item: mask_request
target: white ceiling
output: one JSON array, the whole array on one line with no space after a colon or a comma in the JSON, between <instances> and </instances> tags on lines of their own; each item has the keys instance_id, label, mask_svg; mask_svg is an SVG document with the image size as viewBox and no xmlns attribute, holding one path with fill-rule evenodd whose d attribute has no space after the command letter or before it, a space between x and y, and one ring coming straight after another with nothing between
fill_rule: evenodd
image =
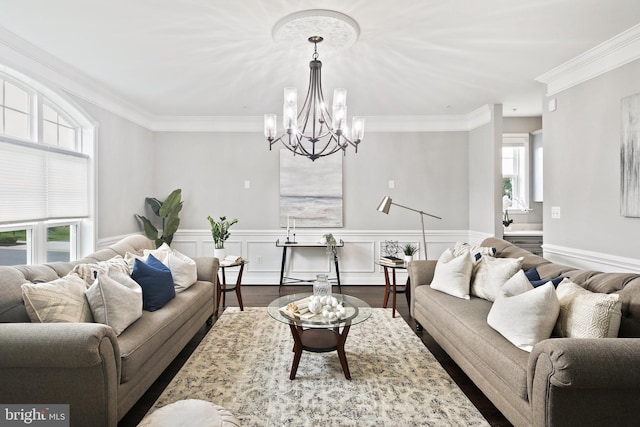
<instances>
[{"instance_id":1,"label":"white ceiling","mask_svg":"<svg viewBox=\"0 0 640 427\"><path fill-rule=\"evenodd\" d=\"M281 113L283 86L296 86L301 97L306 91L312 44L297 49L272 41L271 32L275 23L287 14L306 9L332 9L348 15L360 25L360 36L353 46L346 51L324 52L322 43L318 48L323 65L323 86L329 99L335 86L348 88L349 115L382 116L457 115L471 112L486 104L503 103L505 115L540 115L544 86L534 78L594 47L640 22L640 0L297 0L0 0L0 26L81 71L110 91L154 116L260 116L266 112Z\"/></svg>"}]
</instances>

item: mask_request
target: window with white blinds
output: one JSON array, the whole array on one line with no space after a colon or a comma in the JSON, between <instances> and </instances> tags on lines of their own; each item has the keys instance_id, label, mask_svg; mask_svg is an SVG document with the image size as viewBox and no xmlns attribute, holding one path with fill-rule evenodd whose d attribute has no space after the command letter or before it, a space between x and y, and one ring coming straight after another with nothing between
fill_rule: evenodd
<instances>
[{"instance_id":1,"label":"window with white blinds","mask_svg":"<svg viewBox=\"0 0 640 427\"><path fill-rule=\"evenodd\" d=\"M64 153L31 144L19 144L0 141L0 223L31 221L65 218L76 218L88 216L88 177L89 157L78 153Z\"/></svg>"}]
</instances>

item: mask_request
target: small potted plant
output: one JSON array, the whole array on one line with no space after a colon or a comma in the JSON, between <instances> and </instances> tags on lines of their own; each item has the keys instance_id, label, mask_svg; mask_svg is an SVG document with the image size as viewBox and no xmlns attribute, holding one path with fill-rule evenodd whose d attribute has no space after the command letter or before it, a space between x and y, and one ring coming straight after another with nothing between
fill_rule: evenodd
<instances>
[{"instance_id":1,"label":"small potted plant","mask_svg":"<svg viewBox=\"0 0 640 427\"><path fill-rule=\"evenodd\" d=\"M214 250L214 256L220 260L223 260L226 256L226 250L223 243L229 238L230 234L228 229L239 221L235 218L227 221L226 216L219 217L219 221L214 220L211 216L207 216L211 226L211 232L214 242L215 247Z\"/></svg>"},{"instance_id":2,"label":"small potted plant","mask_svg":"<svg viewBox=\"0 0 640 427\"><path fill-rule=\"evenodd\" d=\"M402 250L404 254L405 263L407 263L407 264L412 261L414 256L418 251L419 250L417 246L413 244L409 243L406 243L402 248Z\"/></svg>"}]
</instances>

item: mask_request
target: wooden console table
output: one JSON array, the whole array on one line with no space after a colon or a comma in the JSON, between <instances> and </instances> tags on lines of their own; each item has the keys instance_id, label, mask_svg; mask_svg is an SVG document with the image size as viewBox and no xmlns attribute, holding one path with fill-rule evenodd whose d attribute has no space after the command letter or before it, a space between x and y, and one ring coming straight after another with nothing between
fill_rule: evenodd
<instances>
[{"instance_id":1,"label":"wooden console table","mask_svg":"<svg viewBox=\"0 0 640 427\"><path fill-rule=\"evenodd\" d=\"M283 248L279 286L279 293L282 286L290 284L311 283L315 281L315 279L300 279L284 276L285 266L286 266L287 248L326 248L327 245L319 242L306 242L290 243L282 242L278 239L275 246ZM330 282L334 282L338 285L339 293L342 293L341 288L338 257L337 254L334 258L334 262L336 273L336 278L329 279ZM344 243L341 239L336 242L336 247L344 247Z\"/></svg>"}]
</instances>

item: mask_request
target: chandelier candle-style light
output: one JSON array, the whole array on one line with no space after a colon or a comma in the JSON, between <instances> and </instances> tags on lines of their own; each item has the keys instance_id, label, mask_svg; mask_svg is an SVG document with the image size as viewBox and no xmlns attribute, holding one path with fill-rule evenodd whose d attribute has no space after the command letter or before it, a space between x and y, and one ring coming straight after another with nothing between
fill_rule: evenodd
<instances>
[{"instance_id":1,"label":"chandelier candle-style light","mask_svg":"<svg viewBox=\"0 0 640 427\"><path fill-rule=\"evenodd\" d=\"M264 114L264 133L271 147L279 141L295 155L302 155L313 160L342 151L344 155L349 145L353 146L357 154L358 144L362 141L364 134L364 117L353 117L351 130L347 125L346 89L338 88L334 90L331 115L324 100L321 79L322 62L318 60L317 44L323 41L323 37L313 36L308 39L314 46L314 53L309 64L310 72L308 91L301 111L297 113L297 89L289 87L284 89L283 119L284 134L276 138L277 132L277 116L273 114Z\"/></svg>"}]
</instances>

